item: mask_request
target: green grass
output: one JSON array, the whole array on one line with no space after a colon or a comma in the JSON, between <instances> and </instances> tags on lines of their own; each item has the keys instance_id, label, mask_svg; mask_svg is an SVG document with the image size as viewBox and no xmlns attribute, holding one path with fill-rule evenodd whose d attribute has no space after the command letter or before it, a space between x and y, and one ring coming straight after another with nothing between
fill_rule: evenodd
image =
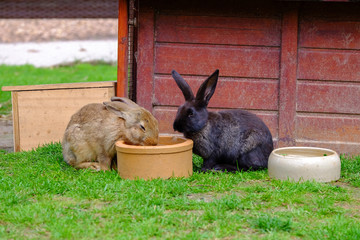
<instances>
[{"instance_id":1,"label":"green grass","mask_svg":"<svg viewBox=\"0 0 360 240\"><path fill-rule=\"evenodd\" d=\"M269 178L266 170L253 172L225 173L212 172L208 173L199 173L203 160L195 154L193 159L195 171L193 177L165 180L157 179L149 181L139 180L134 181L121 179L115 171L107 172L93 172L89 170L76 170L64 163L59 142L27 152L9 153L0 149L0 239L360 239L360 157L342 157L342 178L335 183L295 182L274 180ZM0 87L5 86L116 80L116 66L100 63L94 65L81 63L73 65L50 68L36 68L30 65L20 66L10 66L0 65ZM0 92L0 114L10 113L10 92Z\"/></svg>"},{"instance_id":2,"label":"green grass","mask_svg":"<svg viewBox=\"0 0 360 240\"><path fill-rule=\"evenodd\" d=\"M342 178L335 183L295 182L274 180L269 178L266 170L253 172L225 173L204 173L194 172L193 177L165 180L157 179L149 181L141 180L122 180L115 171L107 172L94 172L87 170L76 170L64 163L59 142L27 152L11 153L0 152L0 239L169 239L360 239L360 175L360 157L348 158L342 157ZM196 170L201 164L201 159L194 156Z\"/></svg>"},{"instance_id":3,"label":"green grass","mask_svg":"<svg viewBox=\"0 0 360 240\"><path fill-rule=\"evenodd\" d=\"M96 64L84 63L80 63L72 65L47 68L37 68L31 65L12 66L4 65L0 65L0 90L2 86L32 85L61 83L82 82L105 81L115 81L117 74L117 67L106 63L98 62ZM0 91L0 114L8 114L11 110L11 93Z\"/></svg>"}]
</instances>

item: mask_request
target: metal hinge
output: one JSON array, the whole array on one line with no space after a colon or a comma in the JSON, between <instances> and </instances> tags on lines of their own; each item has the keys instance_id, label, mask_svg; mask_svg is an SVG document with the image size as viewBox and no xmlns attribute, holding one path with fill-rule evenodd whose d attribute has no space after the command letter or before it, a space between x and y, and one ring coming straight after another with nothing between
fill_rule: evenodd
<instances>
[{"instance_id":1,"label":"metal hinge","mask_svg":"<svg viewBox=\"0 0 360 240\"><path fill-rule=\"evenodd\" d=\"M128 20L128 24L133 26L136 27L137 27L137 18L135 17L133 18Z\"/></svg>"}]
</instances>

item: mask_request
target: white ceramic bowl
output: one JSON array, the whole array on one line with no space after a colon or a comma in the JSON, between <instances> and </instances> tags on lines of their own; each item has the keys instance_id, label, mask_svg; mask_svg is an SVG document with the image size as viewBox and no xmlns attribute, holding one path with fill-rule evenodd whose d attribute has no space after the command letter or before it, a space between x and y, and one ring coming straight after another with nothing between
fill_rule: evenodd
<instances>
[{"instance_id":1,"label":"white ceramic bowl","mask_svg":"<svg viewBox=\"0 0 360 240\"><path fill-rule=\"evenodd\" d=\"M268 163L268 173L271 178L285 180L287 179L297 181L314 180L320 182L326 182L335 181L340 178L341 165L339 155L334 151L329 149L308 147L288 147L284 148L279 148L274 150L270 155Z\"/></svg>"}]
</instances>

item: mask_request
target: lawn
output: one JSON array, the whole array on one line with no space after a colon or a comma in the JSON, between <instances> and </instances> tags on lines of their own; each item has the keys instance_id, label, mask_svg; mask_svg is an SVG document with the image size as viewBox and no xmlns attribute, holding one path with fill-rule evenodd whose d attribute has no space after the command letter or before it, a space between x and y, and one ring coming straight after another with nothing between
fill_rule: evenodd
<instances>
[{"instance_id":1,"label":"lawn","mask_svg":"<svg viewBox=\"0 0 360 240\"><path fill-rule=\"evenodd\" d=\"M0 154L0 239L56 239L60 238L73 239L360 239L360 157L349 158L341 157L342 165L342 176L339 181L331 183L318 183L309 181L301 183L269 179L267 170L253 172L225 173L202 173L195 171L193 177L165 180L157 179L149 181L141 180L122 180L115 171L107 172L93 172L89 170L75 170L63 161L60 144L56 142L28 152ZM201 163L200 158L194 156L196 170Z\"/></svg>"},{"instance_id":2,"label":"lawn","mask_svg":"<svg viewBox=\"0 0 360 240\"><path fill-rule=\"evenodd\" d=\"M4 65L0 65L0 90L2 86L30 85L59 83L82 82L105 81L115 81L117 74L117 66L104 63L98 62L95 64L85 63L81 63L65 66L60 66L49 68L37 68L31 65L12 66ZM11 93L0 91L0 114L8 114L11 110Z\"/></svg>"},{"instance_id":3,"label":"lawn","mask_svg":"<svg viewBox=\"0 0 360 240\"><path fill-rule=\"evenodd\" d=\"M155 179L150 181L138 180L133 181L121 179L116 171L102 172L95 172L88 170L75 170L63 161L60 143L53 143L28 152L10 153L0 150L0 239L238 239L360 239L360 157L341 157L342 165L342 175L340 181L329 183L279 181L269 178L266 170L251 172L225 173L220 172L200 173L202 159L194 155L194 173L192 177L165 180ZM0 86L116 80L116 66L104 64L74 64L76 65L51 68L35 68L31 66L0 66ZM10 113L10 93L0 92L0 115Z\"/></svg>"}]
</instances>

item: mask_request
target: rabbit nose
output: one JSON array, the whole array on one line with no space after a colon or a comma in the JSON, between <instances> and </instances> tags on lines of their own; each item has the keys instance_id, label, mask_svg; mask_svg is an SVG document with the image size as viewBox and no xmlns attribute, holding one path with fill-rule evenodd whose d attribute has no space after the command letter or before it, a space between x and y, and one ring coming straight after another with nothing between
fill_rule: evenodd
<instances>
[{"instance_id":1,"label":"rabbit nose","mask_svg":"<svg viewBox=\"0 0 360 240\"><path fill-rule=\"evenodd\" d=\"M158 139L152 138L148 138L146 139L145 139L144 143L146 144L144 145L153 146L154 146L158 144Z\"/></svg>"},{"instance_id":2,"label":"rabbit nose","mask_svg":"<svg viewBox=\"0 0 360 240\"><path fill-rule=\"evenodd\" d=\"M180 123L176 121L173 123L173 127L174 131L182 132L183 130L183 129Z\"/></svg>"}]
</instances>

